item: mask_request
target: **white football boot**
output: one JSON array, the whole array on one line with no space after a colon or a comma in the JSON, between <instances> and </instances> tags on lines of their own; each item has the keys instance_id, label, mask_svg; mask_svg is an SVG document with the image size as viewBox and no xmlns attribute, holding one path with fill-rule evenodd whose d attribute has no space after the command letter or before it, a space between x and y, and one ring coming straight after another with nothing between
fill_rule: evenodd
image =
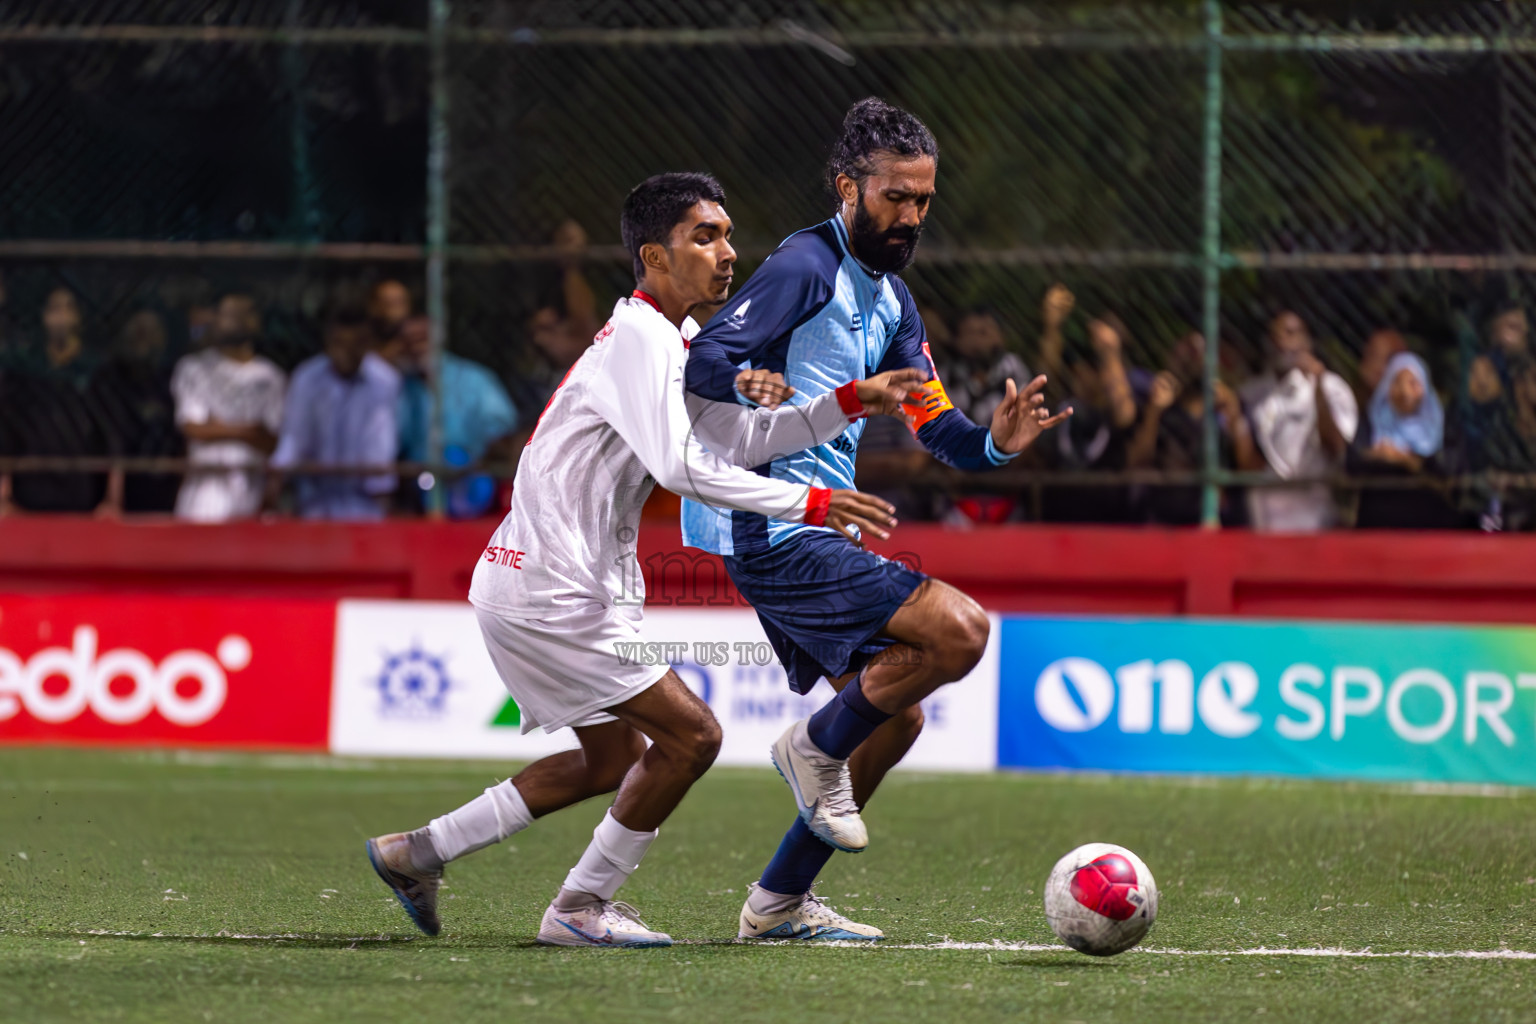
<instances>
[{"instance_id":1,"label":"white football boot","mask_svg":"<svg viewBox=\"0 0 1536 1024\"><path fill-rule=\"evenodd\" d=\"M370 862L377 874L393 892L413 922L427 935L436 936L442 930L437 910L438 894L443 875L442 869L424 870L416 868L410 854L410 833L396 833L368 839L366 847Z\"/></svg>"},{"instance_id":2,"label":"white football boot","mask_svg":"<svg viewBox=\"0 0 1536 1024\"><path fill-rule=\"evenodd\" d=\"M551 904L544 913L536 942L544 945L632 948L667 947L673 944L670 935L648 929L633 906L623 902L609 900L569 912L559 911Z\"/></svg>"},{"instance_id":3,"label":"white football boot","mask_svg":"<svg viewBox=\"0 0 1536 1024\"><path fill-rule=\"evenodd\" d=\"M749 895L740 915L739 938L743 940L867 941L877 941L885 937L880 929L853 921L835 911L812 892L806 893L801 902L783 911L767 914L758 914L751 907L750 898L758 883L753 883L749 888Z\"/></svg>"},{"instance_id":4,"label":"white football boot","mask_svg":"<svg viewBox=\"0 0 1536 1024\"><path fill-rule=\"evenodd\" d=\"M813 834L838 850L853 853L861 852L868 846L868 834L852 796L851 781L846 760L837 760L821 752L808 736L808 720L802 720L789 728L771 747L772 762L792 791L802 819Z\"/></svg>"}]
</instances>

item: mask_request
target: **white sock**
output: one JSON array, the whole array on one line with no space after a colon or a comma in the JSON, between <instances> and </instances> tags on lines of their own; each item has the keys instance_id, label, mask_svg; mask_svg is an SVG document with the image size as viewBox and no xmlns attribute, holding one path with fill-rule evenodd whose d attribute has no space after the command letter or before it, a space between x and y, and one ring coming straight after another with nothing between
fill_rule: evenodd
<instances>
[{"instance_id":1,"label":"white sock","mask_svg":"<svg viewBox=\"0 0 1536 1024\"><path fill-rule=\"evenodd\" d=\"M433 848L444 863L498 842L528 827L533 822L533 816L512 781L508 779L485 790L483 794L457 809L429 822L428 833Z\"/></svg>"},{"instance_id":2,"label":"white sock","mask_svg":"<svg viewBox=\"0 0 1536 1024\"><path fill-rule=\"evenodd\" d=\"M563 889L575 893L589 893L604 901L611 900L618 889L638 867L648 848L658 835L658 831L638 832L625 828L612 816L611 809L595 829L592 842L566 878Z\"/></svg>"}]
</instances>

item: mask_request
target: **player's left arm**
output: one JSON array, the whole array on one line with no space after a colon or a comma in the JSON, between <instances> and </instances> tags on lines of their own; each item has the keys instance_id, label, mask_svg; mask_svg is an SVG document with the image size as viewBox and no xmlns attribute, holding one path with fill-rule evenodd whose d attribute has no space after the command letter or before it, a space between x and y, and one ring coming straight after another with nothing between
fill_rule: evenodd
<instances>
[{"instance_id":1,"label":"player's left arm","mask_svg":"<svg viewBox=\"0 0 1536 1024\"><path fill-rule=\"evenodd\" d=\"M707 400L775 408L792 398L795 391L784 383L781 375L761 369L743 369L788 341L794 330L827 304L833 294L837 263L834 254L803 235L793 236L769 257L738 291L692 339L686 366L687 391Z\"/></svg>"},{"instance_id":2,"label":"player's left arm","mask_svg":"<svg viewBox=\"0 0 1536 1024\"><path fill-rule=\"evenodd\" d=\"M928 372L928 381L919 388L923 400L905 407L911 417L909 424L918 440L940 461L963 470L987 470L1006 465L1024 451L1040 434L1070 416L1070 408L1053 417L1045 407L1043 393L1047 378L1040 375L1020 390L1011 379L1007 381L1005 400L995 409L990 426L976 425L950 401L934 366L923 323L904 284L895 279L902 310L901 322L878 370L913 366Z\"/></svg>"}]
</instances>

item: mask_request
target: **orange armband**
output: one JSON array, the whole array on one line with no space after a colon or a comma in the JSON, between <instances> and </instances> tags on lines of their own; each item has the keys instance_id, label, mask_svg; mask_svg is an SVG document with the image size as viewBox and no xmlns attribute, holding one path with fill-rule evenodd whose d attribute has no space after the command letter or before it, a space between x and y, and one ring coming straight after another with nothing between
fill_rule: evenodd
<instances>
[{"instance_id":1,"label":"orange armband","mask_svg":"<svg viewBox=\"0 0 1536 1024\"><path fill-rule=\"evenodd\" d=\"M915 389L923 394L922 403L903 403L902 410L914 418L911 427L913 434L925 424L933 420L946 411L954 408L940 380L936 377Z\"/></svg>"}]
</instances>

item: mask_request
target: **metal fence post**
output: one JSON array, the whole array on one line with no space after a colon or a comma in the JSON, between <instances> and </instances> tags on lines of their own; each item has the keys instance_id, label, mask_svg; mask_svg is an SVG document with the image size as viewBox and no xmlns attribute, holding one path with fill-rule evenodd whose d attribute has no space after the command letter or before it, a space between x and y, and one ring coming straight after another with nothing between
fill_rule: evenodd
<instances>
[{"instance_id":1,"label":"metal fence post","mask_svg":"<svg viewBox=\"0 0 1536 1024\"><path fill-rule=\"evenodd\" d=\"M1202 329L1204 336L1203 427L1203 451L1202 523L1207 528L1220 528L1219 443L1215 404L1215 385L1219 368L1220 318L1221 226L1222 9L1219 0L1205 0L1206 58L1206 80L1203 143L1204 158L1202 256Z\"/></svg>"},{"instance_id":2,"label":"metal fence post","mask_svg":"<svg viewBox=\"0 0 1536 1024\"><path fill-rule=\"evenodd\" d=\"M297 40L291 40L284 49L282 63L284 82L291 106L289 131L293 165L293 191L288 229L294 238L307 242L319 241L321 236L320 213L316 205L316 193L309 141L309 127L304 84L304 54ZM284 27L291 30L300 27L301 0L289 0L285 13Z\"/></svg>"},{"instance_id":3,"label":"metal fence post","mask_svg":"<svg viewBox=\"0 0 1536 1024\"><path fill-rule=\"evenodd\" d=\"M430 323L430 357L432 412L428 426L427 459L440 470L443 460L443 432L444 398L442 391L442 369L447 333L447 289L446 254L449 197L447 179L449 155L447 33L451 11L450 0L430 0L428 33L431 96L428 125L426 310ZM440 515L445 509L444 481L434 478L434 485L427 493L428 511Z\"/></svg>"}]
</instances>

